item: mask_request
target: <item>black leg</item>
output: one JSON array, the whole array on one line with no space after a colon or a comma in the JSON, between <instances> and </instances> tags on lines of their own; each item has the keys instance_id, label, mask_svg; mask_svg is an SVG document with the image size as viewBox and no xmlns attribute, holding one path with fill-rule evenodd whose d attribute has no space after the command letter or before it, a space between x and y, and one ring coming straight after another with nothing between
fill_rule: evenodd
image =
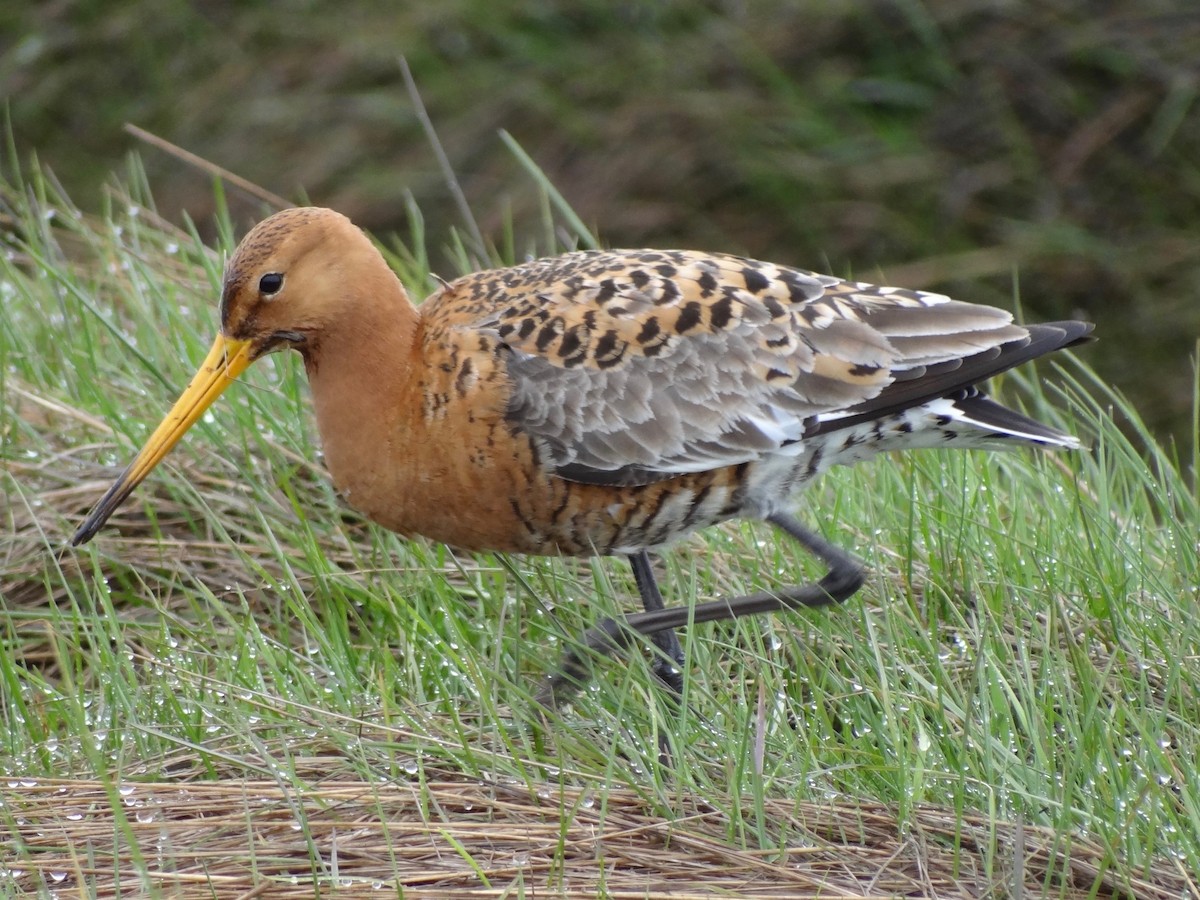
<instances>
[{"instance_id":1,"label":"black leg","mask_svg":"<svg viewBox=\"0 0 1200 900\"><path fill-rule=\"evenodd\" d=\"M652 633L651 639L658 650L653 663L653 671L670 690L672 700L677 704L682 703L683 687L682 675L684 663L683 652L674 627ZM644 550L629 557L645 612L659 612L665 608L662 596L657 584L649 556ZM660 731L658 742L659 763L667 768L671 767L672 745L668 731Z\"/></svg>"},{"instance_id":2,"label":"black leg","mask_svg":"<svg viewBox=\"0 0 1200 900\"><path fill-rule=\"evenodd\" d=\"M829 571L817 582L700 604L693 608L683 607L662 608L661 597L657 598L659 609L652 609L643 589L646 611L621 620L606 619L586 633L580 647L567 653L558 672L549 678L538 694L537 700L547 707L563 702L584 682L588 667L585 660L592 653L614 656L630 646L638 635L655 635L687 624L735 619L750 615L828 605L844 601L860 589L865 579L863 566L856 558L810 531L789 515L777 513L767 520L786 533L825 564Z\"/></svg>"},{"instance_id":3,"label":"black leg","mask_svg":"<svg viewBox=\"0 0 1200 900\"><path fill-rule=\"evenodd\" d=\"M677 698L682 695L682 671L684 664L683 652L674 627L652 633L651 637L654 644L662 653L655 656L653 670ZM665 608L662 596L656 581L649 556L644 550L630 556L629 559L644 607L647 612L658 612Z\"/></svg>"}]
</instances>

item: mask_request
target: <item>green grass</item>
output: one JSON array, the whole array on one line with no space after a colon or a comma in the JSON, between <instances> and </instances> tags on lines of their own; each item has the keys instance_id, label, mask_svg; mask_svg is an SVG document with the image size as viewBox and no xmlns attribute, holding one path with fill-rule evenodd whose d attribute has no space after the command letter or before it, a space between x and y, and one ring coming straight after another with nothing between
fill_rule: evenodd
<instances>
[{"instance_id":1,"label":"green grass","mask_svg":"<svg viewBox=\"0 0 1200 900\"><path fill-rule=\"evenodd\" d=\"M1063 455L918 453L832 473L797 503L800 516L868 561L867 587L841 608L693 628L687 632L686 710L674 716L654 685L645 656L595 663L595 681L566 712L542 723L529 698L565 643L637 596L625 563L461 555L425 540L406 541L367 524L340 504L322 472L299 359L273 356L255 366L140 489L91 546L69 548L71 531L184 386L213 336L222 256L238 228L222 219L226 245L215 252L157 216L134 164L100 216L81 214L36 167L19 173L10 157L4 177L0 325L0 770L22 779L99 779L120 811L122 786L142 781L267 780L302 793L328 778L421 784L449 777L526 785L532 791L581 786L603 807L608 791L633 790L664 818L684 817L692 802L719 811L729 845L775 852L799 839L791 821L772 813L782 803L883 804L909 825L927 808L1047 829L1062 840L1061 868L1044 875L1043 891L1064 893L1071 840L1089 840L1105 850L1099 876L1121 885L1200 867L1200 616L1200 512L1194 487L1126 405L1075 359L1005 378L1004 396L1086 439L1088 450ZM683 604L802 580L819 573L797 549L762 527L735 523L690 541L665 556L667 599ZM390 258L416 295L430 287L422 237ZM1002 886L1014 864L1002 842L958 847ZM122 826L139 872L155 868L128 812ZM0 804L0 845L21 856L20 823ZM656 733L671 733L678 758L670 771L656 762ZM558 249L507 234L508 253Z\"/></svg>"}]
</instances>

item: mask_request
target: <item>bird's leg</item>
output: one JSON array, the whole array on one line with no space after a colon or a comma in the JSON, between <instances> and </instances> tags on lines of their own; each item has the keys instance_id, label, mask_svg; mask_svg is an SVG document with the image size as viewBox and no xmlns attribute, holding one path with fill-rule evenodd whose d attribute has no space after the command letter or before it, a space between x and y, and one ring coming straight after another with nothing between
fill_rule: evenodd
<instances>
[{"instance_id":1,"label":"bird's leg","mask_svg":"<svg viewBox=\"0 0 1200 900\"><path fill-rule=\"evenodd\" d=\"M652 633L651 638L658 651L653 662L653 671L668 686L674 704L682 704L684 655L674 627ZM665 608L648 553L643 550L629 556L629 560L646 612L660 612ZM672 756L671 740L668 732L664 730L659 732L658 742L659 760L664 767L670 768Z\"/></svg>"},{"instance_id":2,"label":"bird's leg","mask_svg":"<svg viewBox=\"0 0 1200 900\"><path fill-rule=\"evenodd\" d=\"M682 671L684 664L683 650L673 627L651 633L653 644L662 652L654 659L653 670L677 698L682 696ZM647 612L661 611L665 608L648 553L644 550L628 556L644 607Z\"/></svg>"},{"instance_id":3,"label":"bird's leg","mask_svg":"<svg viewBox=\"0 0 1200 900\"><path fill-rule=\"evenodd\" d=\"M587 670L584 660L591 653L614 655L629 647L638 635L653 635L688 624L735 619L750 615L828 605L844 601L858 591L865 579L864 567L854 556L824 540L789 515L777 512L766 519L789 535L828 567L828 571L819 581L770 592L765 591L696 605L655 609L632 615L622 620L606 619L586 633L580 646L568 652L558 672L550 677L537 696L542 705L551 706L565 701L582 682Z\"/></svg>"}]
</instances>

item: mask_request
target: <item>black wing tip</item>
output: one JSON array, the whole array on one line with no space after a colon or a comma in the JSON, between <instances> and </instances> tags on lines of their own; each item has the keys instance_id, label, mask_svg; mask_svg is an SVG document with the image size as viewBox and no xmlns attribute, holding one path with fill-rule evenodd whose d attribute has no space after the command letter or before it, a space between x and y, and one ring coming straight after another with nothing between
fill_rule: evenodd
<instances>
[{"instance_id":1,"label":"black wing tip","mask_svg":"<svg viewBox=\"0 0 1200 900\"><path fill-rule=\"evenodd\" d=\"M818 423L805 432L805 437L841 429L872 419L896 413L980 384L1004 372L1051 353L1092 341L1093 324L1078 319L1021 326L1027 331L1025 335L981 353L929 367L928 372L909 380L899 379L874 398L851 408L847 416Z\"/></svg>"},{"instance_id":2,"label":"black wing tip","mask_svg":"<svg viewBox=\"0 0 1200 900\"><path fill-rule=\"evenodd\" d=\"M1097 339L1092 333L1094 329L1094 323L1078 320L1064 320L1057 322L1042 323L1023 326L1030 334L1030 344L1038 350L1037 356L1091 342Z\"/></svg>"}]
</instances>

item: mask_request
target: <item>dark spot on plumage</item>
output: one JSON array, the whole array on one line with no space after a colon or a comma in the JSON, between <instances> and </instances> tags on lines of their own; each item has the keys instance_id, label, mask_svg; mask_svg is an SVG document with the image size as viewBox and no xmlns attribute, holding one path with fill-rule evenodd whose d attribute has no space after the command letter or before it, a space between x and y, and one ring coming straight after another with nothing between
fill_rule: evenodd
<instances>
[{"instance_id":1,"label":"dark spot on plumage","mask_svg":"<svg viewBox=\"0 0 1200 900\"><path fill-rule=\"evenodd\" d=\"M594 330L596 326L596 311L593 309L588 309L582 316L582 321L589 331Z\"/></svg>"},{"instance_id":2,"label":"dark spot on plumage","mask_svg":"<svg viewBox=\"0 0 1200 900\"><path fill-rule=\"evenodd\" d=\"M662 285L659 296L655 298L656 305L666 305L672 303L679 298L681 292L677 284L673 281L665 281Z\"/></svg>"},{"instance_id":3,"label":"dark spot on plumage","mask_svg":"<svg viewBox=\"0 0 1200 900\"><path fill-rule=\"evenodd\" d=\"M628 307L624 306L611 306L607 311L612 317L619 317L627 315L629 311Z\"/></svg>"},{"instance_id":4,"label":"dark spot on plumage","mask_svg":"<svg viewBox=\"0 0 1200 900\"><path fill-rule=\"evenodd\" d=\"M817 298L823 294L823 289L817 284L805 278L799 273L793 271L785 270L780 273L779 279L789 288L789 298L792 303L802 304Z\"/></svg>"},{"instance_id":5,"label":"dark spot on plumage","mask_svg":"<svg viewBox=\"0 0 1200 900\"><path fill-rule=\"evenodd\" d=\"M684 334L701 323L702 319L702 306L698 302L692 301L683 306L675 323L675 329L677 333Z\"/></svg>"},{"instance_id":6,"label":"dark spot on plumage","mask_svg":"<svg viewBox=\"0 0 1200 900\"><path fill-rule=\"evenodd\" d=\"M787 315L787 311L779 301L772 296L768 295L762 298L762 300L764 306L773 319L781 318Z\"/></svg>"},{"instance_id":7,"label":"dark spot on plumage","mask_svg":"<svg viewBox=\"0 0 1200 900\"><path fill-rule=\"evenodd\" d=\"M775 368L771 368L767 372L765 377L768 382L792 377L791 373L787 371Z\"/></svg>"},{"instance_id":8,"label":"dark spot on plumage","mask_svg":"<svg viewBox=\"0 0 1200 900\"><path fill-rule=\"evenodd\" d=\"M658 319L652 315L644 321L642 328L639 332L636 339L640 344L644 344L652 340L661 333L661 328Z\"/></svg>"},{"instance_id":9,"label":"dark spot on plumage","mask_svg":"<svg viewBox=\"0 0 1200 900\"><path fill-rule=\"evenodd\" d=\"M873 375L879 372L881 368L879 365L860 364L855 365L849 369L849 375L857 377L864 377Z\"/></svg>"},{"instance_id":10,"label":"dark spot on plumage","mask_svg":"<svg viewBox=\"0 0 1200 900\"><path fill-rule=\"evenodd\" d=\"M791 334L785 334L779 337L765 340L765 346L773 350L789 346L791 345L793 340Z\"/></svg>"},{"instance_id":11,"label":"dark spot on plumage","mask_svg":"<svg viewBox=\"0 0 1200 900\"><path fill-rule=\"evenodd\" d=\"M538 325L533 318L524 318L517 330L517 335L520 340L526 340Z\"/></svg>"},{"instance_id":12,"label":"dark spot on plumage","mask_svg":"<svg viewBox=\"0 0 1200 900\"><path fill-rule=\"evenodd\" d=\"M718 330L723 329L727 326L733 317L733 297L726 295L719 300L713 303L710 307L710 322L713 328Z\"/></svg>"},{"instance_id":13,"label":"dark spot on plumage","mask_svg":"<svg viewBox=\"0 0 1200 900\"><path fill-rule=\"evenodd\" d=\"M814 448L809 460L806 471L807 477L813 477L816 473L823 458L824 452L824 444L817 444Z\"/></svg>"},{"instance_id":14,"label":"dark spot on plumage","mask_svg":"<svg viewBox=\"0 0 1200 900\"><path fill-rule=\"evenodd\" d=\"M650 282L651 276L643 270L638 269L630 272L629 277L636 288L643 289Z\"/></svg>"},{"instance_id":15,"label":"dark spot on plumage","mask_svg":"<svg viewBox=\"0 0 1200 900\"><path fill-rule=\"evenodd\" d=\"M852 432L847 434L842 443L841 449L844 451L856 446L863 442L861 437Z\"/></svg>"},{"instance_id":16,"label":"dark spot on plumage","mask_svg":"<svg viewBox=\"0 0 1200 900\"><path fill-rule=\"evenodd\" d=\"M563 328L563 319L556 317L541 327L534 344L538 351L544 353L557 338L562 334Z\"/></svg>"},{"instance_id":17,"label":"dark spot on plumage","mask_svg":"<svg viewBox=\"0 0 1200 900\"><path fill-rule=\"evenodd\" d=\"M944 427L949 425L951 421L951 417L944 415L938 415L935 420L937 427Z\"/></svg>"},{"instance_id":18,"label":"dark spot on plumage","mask_svg":"<svg viewBox=\"0 0 1200 900\"><path fill-rule=\"evenodd\" d=\"M912 433L914 429L912 422L909 420L905 419L900 422L898 429L899 432L905 434Z\"/></svg>"},{"instance_id":19,"label":"dark spot on plumage","mask_svg":"<svg viewBox=\"0 0 1200 900\"><path fill-rule=\"evenodd\" d=\"M455 380L455 389L460 395L465 395L470 385L474 372L474 363L471 357L466 357L462 364Z\"/></svg>"},{"instance_id":20,"label":"dark spot on plumage","mask_svg":"<svg viewBox=\"0 0 1200 900\"><path fill-rule=\"evenodd\" d=\"M623 357L627 349L627 343L620 339L616 331L608 330L597 340L593 353L593 358L599 368L607 368L617 365Z\"/></svg>"},{"instance_id":21,"label":"dark spot on plumage","mask_svg":"<svg viewBox=\"0 0 1200 900\"><path fill-rule=\"evenodd\" d=\"M660 515L664 506L674 495L674 491L660 490L652 505L645 511L644 522L648 525L653 524L655 519ZM648 541L648 543L663 543L662 539ZM659 523L660 528L667 523Z\"/></svg>"},{"instance_id":22,"label":"dark spot on plumage","mask_svg":"<svg viewBox=\"0 0 1200 900\"><path fill-rule=\"evenodd\" d=\"M564 288L562 292L564 298L569 299L573 299L581 290L584 281L577 276L571 276L563 281Z\"/></svg>"},{"instance_id":23,"label":"dark spot on plumage","mask_svg":"<svg viewBox=\"0 0 1200 900\"><path fill-rule=\"evenodd\" d=\"M558 523L563 516L573 496L572 492L568 491L561 491L561 500L552 512L550 517L552 522Z\"/></svg>"},{"instance_id":24,"label":"dark spot on plumage","mask_svg":"<svg viewBox=\"0 0 1200 900\"><path fill-rule=\"evenodd\" d=\"M753 268L747 267L742 270L743 279L747 290L754 294L758 294L769 286L769 280L760 272Z\"/></svg>"},{"instance_id":25,"label":"dark spot on plumage","mask_svg":"<svg viewBox=\"0 0 1200 900\"><path fill-rule=\"evenodd\" d=\"M510 507L517 518L528 531L532 532L534 529L533 525L521 507L516 498L510 496Z\"/></svg>"},{"instance_id":26,"label":"dark spot on plumage","mask_svg":"<svg viewBox=\"0 0 1200 900\"><path fill-rule=\"evenodd\" d=\"M641 345L642 349L642 356L649 358L653 358L660 354L666 347L670 345L670 335L665 332L661 332L656 338Z\"/></svg>"},{"instance_id":27,"label":"dark spot on plumage","mask_svg":"<svg viewBox=\"0 0 1200 900\"><path fill-rule=\"evenodd\" d=\"M695 522L697 517L700 512L705 501L712 490L713 485L710 481L694 495L687 511L681 523L681 527L688 528Z\"/></svg>"},{"instance_id":28,"label":"dark spot on plumage","mask_svg":"<svg viewBox=\"0 0 1200 900\"><path fill-rule=\"evenodd\" d=\"M578 352L583 344L578 332L578 328L572 328L564 333L563 337L558 349L558 355L565 360Z\"/></svg>"},{"instance_id":29,"label":"dark spot on plumage","mask_svg":"<svg viewBox=\"0 0 1200 900\"><path fill-rule=\"evenodd\" d=\"M672 278L677 274L677 270L675 266L667 263L664 263L656 266L656 270L659 275L665 278Z\"/></svg>"},{"instance_id":30,"label":"dark spot on plumage","mask_svg":"<svg viewBox=\"0 0 1200 900\"><path fill-rule=\"evenodd\" d=\"M596 303L602 305L613 299L618 293L618 287L613 279L609 278L600 282L599 289L596 294L595 299Z\"/></svg>"},{"instance_id":31,"label":"dark spot on plumage","mask_svg":"<svg viewBox=\"0 0 1200 900\"><path fill-rule=\"evenodd\" d=\"M701 290L701 296L706 298L716 291L719 285L717 280L710 272L704 271L696 281Z\"/></svg>"}]
</instances>

